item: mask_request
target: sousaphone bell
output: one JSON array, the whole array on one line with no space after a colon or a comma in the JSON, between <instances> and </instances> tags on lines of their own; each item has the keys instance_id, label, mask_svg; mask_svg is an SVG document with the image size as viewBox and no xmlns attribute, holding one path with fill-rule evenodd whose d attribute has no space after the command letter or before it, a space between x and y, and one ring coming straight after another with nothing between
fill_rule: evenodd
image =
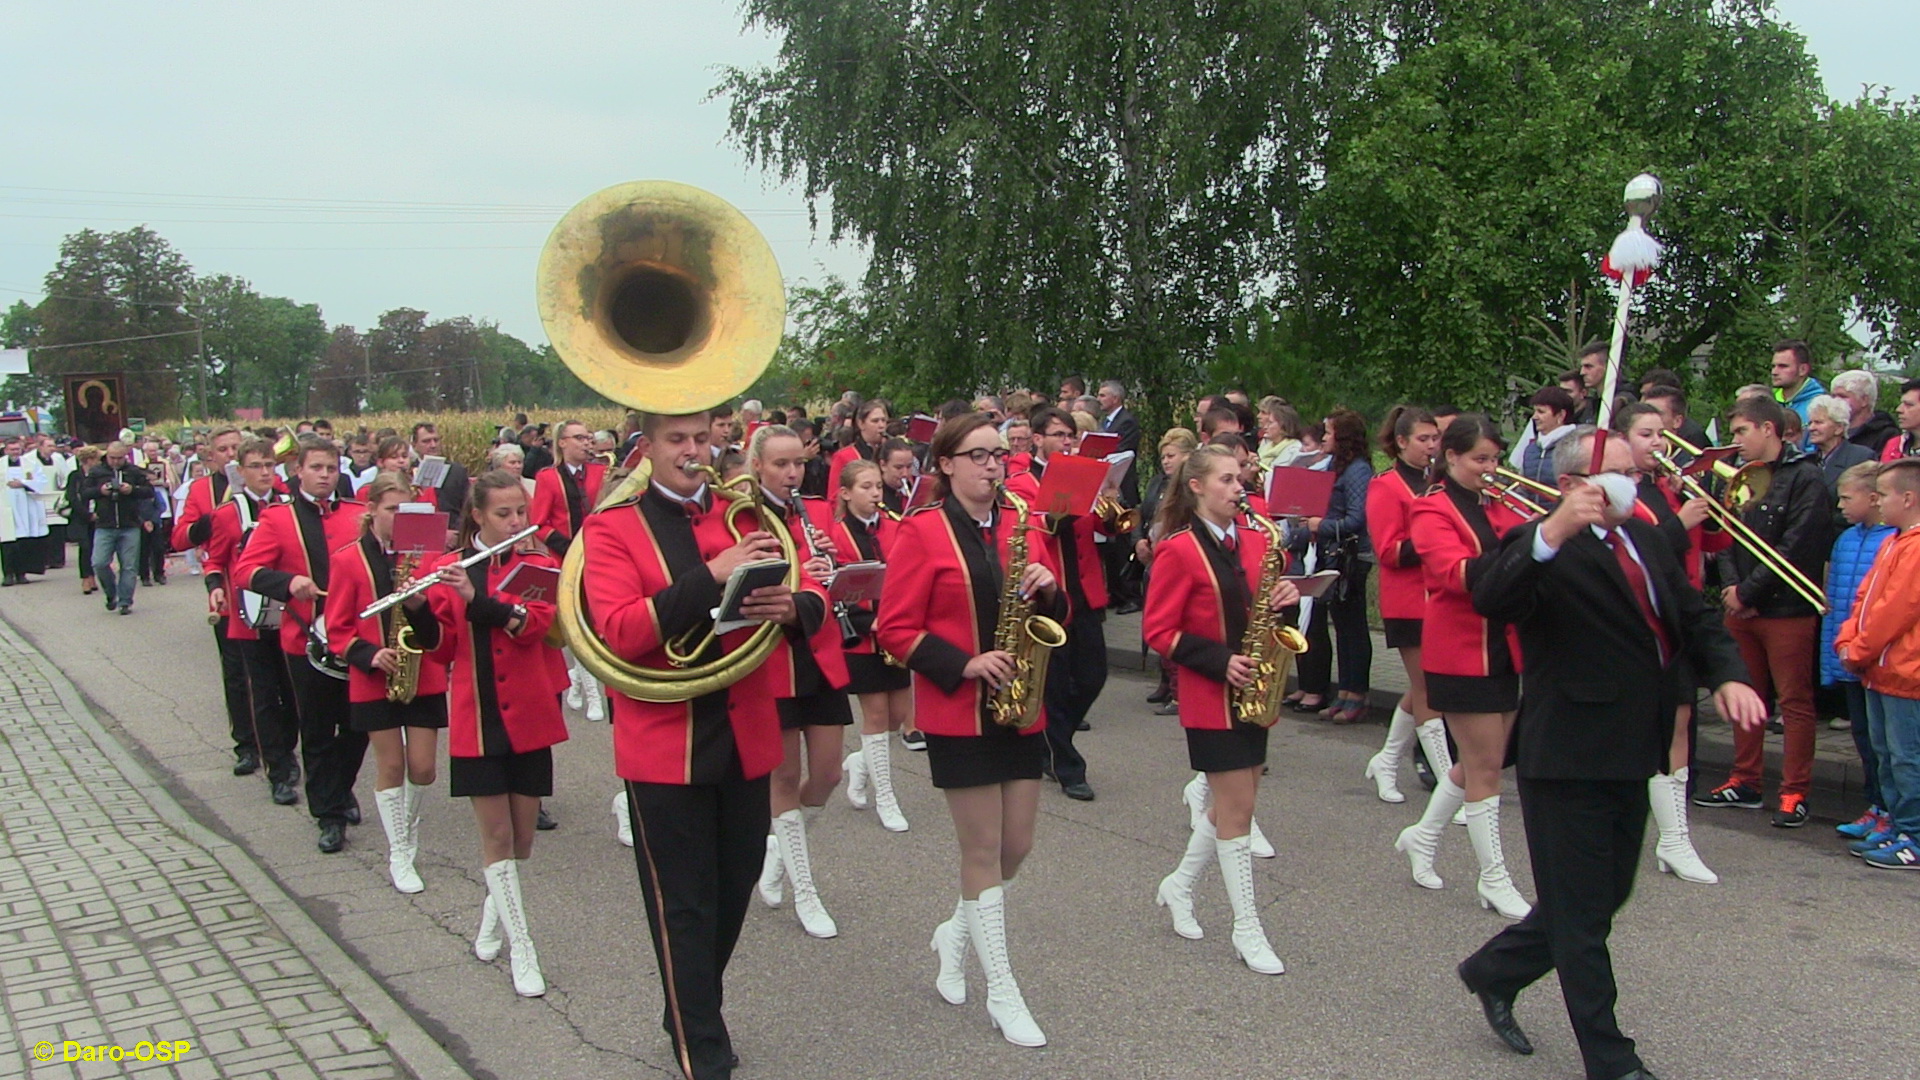
<instances>
[{"instance_id":1,"label":"sousaphone bell","mask_svg":"<svg viewBox=\"0 0 1920 1080\"><path fill-rule=\"evenodd\" d=\"M627 407L658 414L680 415L708 409L746 391L771 361L785 328L784 286L774 254L756 227L731 204L701 189L670 181L639 181L612 186L583 199L554 227L540 258L536 300L547 335L562 360L590 388ZM650 669L621 658L593 631L581 587L588 543L584 528L565 553L558 600L558 621L567 643L583 666L610 687L639 701L684 701L730 686L754 670L778 644L779 626L759 625L742 645L713 660ZM623 504L650 482L644 467L608 490L596 512L638 512ZM761 512L758 527L777 537L790 568L787 583L797 588L800 570L795 545L777 517ZM751 497L708 476L714 496L729 501L728 515L756 508L741 505Z\"/></svg>"}]
</instances>

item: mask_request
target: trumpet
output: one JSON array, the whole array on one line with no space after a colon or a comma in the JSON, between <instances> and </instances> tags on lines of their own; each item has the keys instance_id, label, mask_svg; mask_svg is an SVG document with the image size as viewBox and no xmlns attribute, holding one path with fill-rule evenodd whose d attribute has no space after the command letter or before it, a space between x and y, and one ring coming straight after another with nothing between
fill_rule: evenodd
<instances>
[{"instance_id":1,"label":"trumpet","mask_svg":"<svg viewBox=\"0 0 1920 1080\"><path fill-rule=\"evenodd\" d=\"M1728 489L1725 501L1715 499L1688 469L1680 465L1667 455L1657 451L1652 455L1657 467L1676 482L1687 499L1705 499L1710 518L1759 561L1778 576L1801 598L1809 603L1823 616L1830 610L1823 589L1756 533L1740 516L1741 509L1764 496L1772 471L1763 463L1752 463L1737 469L1723 462L1715 462L1715 473L1728 476Z\"/></svg>"},{"instance_id":2,"label":"trumpet","mask_svg":"<svg viewBox=\"0 0 1920 1080\"><path fill-rule=\"evenodd\" d=\"M1542 517L1551 511L1534 497L1543 498L1550 502L1559 500L1561 493L1559 489L1503 467L1496 468L1494 477L1487 482L1486 491L1496 499L1505 502L1516 511L1531 517Z\"/></svg>"},{"instance_id":3,"label":"trumpet","mask_svg":"<svg viewBox=\"0 0 1920 1080\"><path fill-rule=\"evenodd\" d=\"M1096 500L1093 507L1094 515L1101 518L1115 534L1131 533L1140 526L1140 514L1137 507L1125 508L1115 496L1102 494Z\"/></svg>"}]
</instances>

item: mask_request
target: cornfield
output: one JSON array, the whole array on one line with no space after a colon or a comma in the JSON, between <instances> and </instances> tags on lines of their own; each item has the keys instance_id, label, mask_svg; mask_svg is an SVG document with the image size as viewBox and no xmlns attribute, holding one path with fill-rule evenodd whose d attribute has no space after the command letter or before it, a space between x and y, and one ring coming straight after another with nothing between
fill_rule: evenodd
<instances>
[{"instance_id":1,"label":"cornfield","mask_svg":"<svg viewBox=\"0 0 1920 1080\"><path fill-rule=\"evenodd\" d=\"M497 438L500 428L509 424L517 408L509 407L499 411L426 413L405 411L366 413L331 418L336 438L343 439L361 430L372 433L389 427L405 439L416 422L432 422L441 435L442 453L449 461L461 463L475 476L483 470L487 453ZM561 421L580 420L592 430L613 430L617 434L626 414L619 408L578 408L549 415L530 415L533 423L547 423L550 436ZM259 423L287 429L308 418L264 420ZM242 427L256 427L260 424L242 423Z\"/></svg>"}]
</instances>

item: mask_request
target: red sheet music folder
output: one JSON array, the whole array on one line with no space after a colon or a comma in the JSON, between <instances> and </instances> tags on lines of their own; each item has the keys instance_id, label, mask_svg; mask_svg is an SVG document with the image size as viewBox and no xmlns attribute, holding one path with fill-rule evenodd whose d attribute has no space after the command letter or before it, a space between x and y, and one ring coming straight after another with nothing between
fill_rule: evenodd
<instances>
[{"instance_id":1,"label":"red sheet music folder","mask_svg":"<svg viewBox=\"0 0 1920 1080\"><path fill-rule=\"evenodd\" d=\"M1274 518L1293 517L1325 517L1336 478L1332 472L1285 466L1272 468L1269 473L1266 497L1269 515Z\"/></svg>"},{"instance_id":2,"label":"red sheet music folder","mask_svg":"<svg viewBox=\"0 0 1920 1080\"><path fill-rule=\"evenodd\" d=\"M1073 456L1055 456L1048 461L1041 479L1038 496L1030 510L1041 513L1063 515L1084 515L1090 513L1111 467L1103 460Z\"/></svg>"}]
</instances>

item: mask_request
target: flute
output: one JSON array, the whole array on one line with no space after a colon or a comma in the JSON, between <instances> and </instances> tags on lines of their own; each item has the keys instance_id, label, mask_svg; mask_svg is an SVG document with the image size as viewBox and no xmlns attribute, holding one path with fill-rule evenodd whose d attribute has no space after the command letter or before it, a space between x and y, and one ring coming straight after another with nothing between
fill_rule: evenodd
<instances>
[{"instance_id":1,"label":"flute","mask_svg":"<svg viewBox=\"0 0 1920 1080\"><path fill-rule=\"evenodd\" d=\"M364 619L380 613L422 592L439 581L438 573L419 579L403 589L393 592L369 605L359 613L359 618ZM485 560L514 546L537 533L539 526L530 526L499 543L485 548L451 565L451 568L463 569Z\"/></svg>"}]
</instances>

